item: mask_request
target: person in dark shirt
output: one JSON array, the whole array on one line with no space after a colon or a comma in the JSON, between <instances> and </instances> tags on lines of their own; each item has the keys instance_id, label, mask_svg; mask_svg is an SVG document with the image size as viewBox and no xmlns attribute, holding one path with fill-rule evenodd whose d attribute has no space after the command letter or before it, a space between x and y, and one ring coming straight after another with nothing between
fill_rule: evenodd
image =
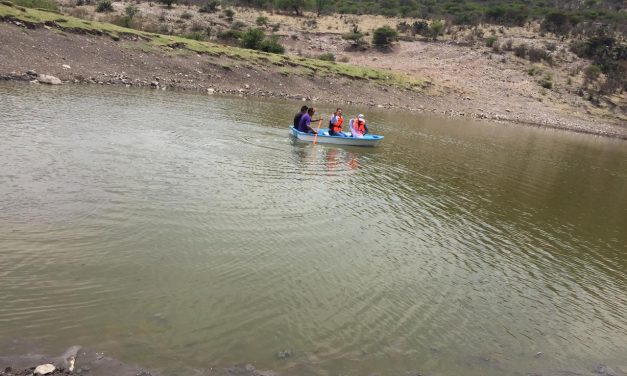
<instances>
[{"instance_id":1,"label":"person in dark shirt","mask_svg":"<svg viewBox=\"0 0 627 376\"><path fill-rule=\"evenodd\" d=\"M312 107L308 109L307 113L302 116L297 129L301 132L318 134L317 133L316 129L315 131L310 125L312 121L313 122L321 121L321 119L312 119L313 115L315 114L316 110L314 107Z\"/></svg>"},{"instance_id":2,"label":"person in dark shirt","mask_svg":"<svg viewBox=\"0 0 627 376\"><path fill-rule=\"evenodd\" d=\"M294 128L298 129L300 121L303 115L307 113L308 109L308 107L306 106L302 106L301 109L301 111L295 115L293 125Z\"/></svg>"}]
</instances>

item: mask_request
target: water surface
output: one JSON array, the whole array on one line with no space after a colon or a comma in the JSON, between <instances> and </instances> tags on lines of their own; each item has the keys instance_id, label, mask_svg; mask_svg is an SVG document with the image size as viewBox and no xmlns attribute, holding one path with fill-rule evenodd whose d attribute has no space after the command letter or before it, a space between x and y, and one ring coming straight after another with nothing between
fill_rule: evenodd
<instances>
[{"instance_id":1,"label":"water surface","mask_svg":"<svg viewBox=\"0 0 627 376\"><path fill-rule=\"evenodd\" d=\"M598 364L627 368L627 150L624 141L529 127L451 120L362 108L345 108L348 117L364 111L371 129L387 137L378 149L364 149L306 145L291 140L285 127L301 103L256 100L97 87L2 85L0 96L0 337L29 338L54 347L77 344L96 347L114 357L174 374L183 369L251 363L258 368L303 375L403 375L413 370L427 375L503 375L589 373ZM276 359L277 351L292 350L289 359ZM334 109L322 106L326 116Z\"/></svg>"}]
</instances>

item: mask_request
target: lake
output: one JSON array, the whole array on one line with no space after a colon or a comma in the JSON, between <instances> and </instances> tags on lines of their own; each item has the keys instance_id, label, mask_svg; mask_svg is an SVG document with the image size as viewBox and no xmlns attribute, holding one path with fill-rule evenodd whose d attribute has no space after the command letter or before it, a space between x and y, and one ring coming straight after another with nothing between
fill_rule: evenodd
<instances>
[{"instance_id":1,"label":"lake","mask_svg":"<svg viewBox=\"0 0 627 376\"><path fill-rule=\"evenodd\" d=\"M344 107L346 118L365 113L371 131L386 136L380 147L372 149L303 144L291 139L286 126L302 103L107 87L48 86L0 83L0 338L26 338L58 352L75 343L96 348L115 358L170 373L248 363L285 374L314 375L411 375L463 375L590 374L599 364L627 372L627 142L528 126L469 122L379 109ZM320 112L327 118L335 108L320 105ZM292 354L281 360L276 353L287 350Z\"/></svg>"}]
</instances>

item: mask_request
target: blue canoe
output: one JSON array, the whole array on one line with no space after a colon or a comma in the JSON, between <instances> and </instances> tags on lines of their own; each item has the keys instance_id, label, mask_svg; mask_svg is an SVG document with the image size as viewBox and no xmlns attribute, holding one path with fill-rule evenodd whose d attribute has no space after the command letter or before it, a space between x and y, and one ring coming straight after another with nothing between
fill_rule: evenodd
<instances>
[{"instance_id":1,"label":"blue canoe","mask_svg":"<svg viewBox=\"0 0 627 376\"><path fill-rule=\"evenodd\" d=\"M375 147L384 139L384 136L378 135L368 134L360 138L355 138L350 136L350 133L342 132L348 137L334 136L330 136L328 130L329 129L320 129L316 142L319 143L354 146ZM306 142L314 142L315 135L311 133L300 132L291 125L289 128L293 136L297 138L298 140Z\"/></svg>"}]
</instances>

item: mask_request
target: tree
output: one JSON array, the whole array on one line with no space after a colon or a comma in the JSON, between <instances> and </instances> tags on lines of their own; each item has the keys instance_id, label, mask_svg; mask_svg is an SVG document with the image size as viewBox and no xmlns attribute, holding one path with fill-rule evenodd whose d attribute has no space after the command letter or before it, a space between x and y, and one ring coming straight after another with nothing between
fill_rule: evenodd
<instances>
[{"instance_id":1,"label":"tree","mask_svg":"<svg viewBox=\"0 0 627 376\"><path fill-rule=\"evenodd\" d=\"M286 11L293 10L296 14L296 15L300 16L302 15L302 11L306 6L306 4L304 0L277 0L276 4L279 9L286 10Z\"/></svg>"},{"instance_id":2,"label":"tree","mask_svg":"<svg viewBox=\"0 0 627 376\"><path fill-rule=\"evenodd\" d=\"M262 29L256 28L251 28L242 35L241 43L241 47L250 49L259 50L264 39L265 35Z\"/></svg>"},{"instance_id":3,"label":"tree","mask_svg":"<svg viewBox=\"0 0 627 376\"><path fill-rule=\"evenodd\" d=\"M230 9L225 9L224 12L223 12L226 17L226 19L230 22L234 21L233 20L234 14L235 16L235 11L229 8Z\"/></svg>"},{"instance_id":4,"label":"tree","mask_svg":"<svg viewBox=\"0 0 627 376\"><path fill-rule=\"evenodd\" d=\"M389 26L388 25L375 29L373 33L373 44L382 47L386 47L390 45L393 41L397 40L398 34L396 31Z\"/></svg>"},{"instance_id":5,"label":"tree","mask_svg":"<svg viewBox=\"0 0 627 376\"><path fill-rule=\"evenodd\" d=\"M320 16L323 10L328 7L329 0L315 0L317 15Z\"/></svg>"}]
</instances>

